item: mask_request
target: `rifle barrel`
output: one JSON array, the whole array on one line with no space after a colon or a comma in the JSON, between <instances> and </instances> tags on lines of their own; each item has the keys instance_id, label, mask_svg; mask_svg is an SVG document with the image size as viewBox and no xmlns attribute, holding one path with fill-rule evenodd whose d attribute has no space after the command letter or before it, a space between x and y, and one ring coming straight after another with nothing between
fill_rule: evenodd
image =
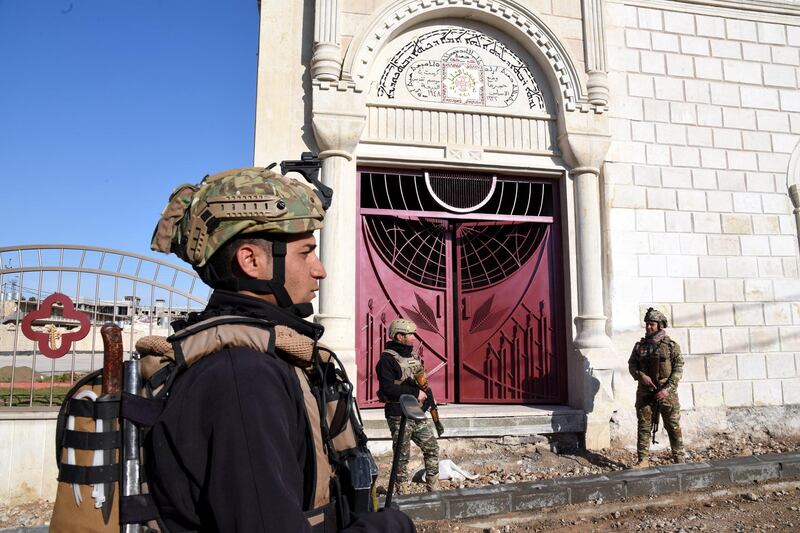
<instances>
[{"instance_id":1,"label":"rifle barrel","mask_svg":"<svg viewBox=\"0 0 800 533\"><path fill-rule=\"evenodd\" d=\"M131 420L123 420L122 469L121 492L122 496L132 496L140 494L141 475L139 457L139 434L136 426ZM124 393L138 395L141 387L141 382L139 368L139 356L135 352L129 361L123 362L123 379ZM122 524L122 533L138 533L141 529L140 524Z\"/></svg>"}]
</instances>

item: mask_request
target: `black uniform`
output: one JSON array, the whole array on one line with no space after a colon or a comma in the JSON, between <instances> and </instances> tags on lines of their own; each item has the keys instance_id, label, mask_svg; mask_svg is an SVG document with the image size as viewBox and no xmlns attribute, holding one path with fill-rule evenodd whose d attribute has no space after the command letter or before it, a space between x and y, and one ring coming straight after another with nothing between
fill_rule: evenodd
<instances>
[{"instance_id":1,"label":"black uniform","mask_svg":"<svg viewBox=\"0 0 800 533\"><path fill-rule=\"evenodd\" d=\"M149 486L169 533L180 531L217 532L296 532L311 531L303 510L309 508L315 479L314 449L306 419L303 395L291 366L273 353L266 354L247 348L228 348L200 360L175 380L165 409L149 435L146 445ZM311 338L319 338L323 329L262 300L224 291L215 291L205 311L191 322L222 314L254 316L288 326ZM371 513L348 527L347 532L414 531L413 523L399 511Z\"/></svg>"},{"instance_id":2,"label":"black uniform","mask_svg":"<svg viewBox=\"0 0 800 533\"><path fill-rule=\"evenodd\" d=\"M385 403L385 416L402 416L402 411L398 402L401 394L408 394L418 398L420 387L412 380L407 380L400 384L396 384L395 380L400 380L402 376L402 369L392 354L383 351L376 366L376 372L379 384L379 389L389 403ZM390 340L385 345L385 349L391 349L402 357L412 357L412 346L403 344Z\"/></svg>"}]
</instances>

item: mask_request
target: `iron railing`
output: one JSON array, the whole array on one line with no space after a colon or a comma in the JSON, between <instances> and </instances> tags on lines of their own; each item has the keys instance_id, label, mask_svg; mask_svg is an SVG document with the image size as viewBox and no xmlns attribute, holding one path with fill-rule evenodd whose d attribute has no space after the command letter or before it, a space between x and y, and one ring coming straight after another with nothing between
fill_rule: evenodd
<instances>
[{"instance_id":1,"label":"iron railing","mask_svg":"<svg viewBox=\"0 0 800 533\"><path fill-rule=\"evenodd\" d=\"M0 247L0 409L58 405L69 387L83 375L102 366L102 342L99 335L100 325L112 321L122 327L126 355L131 352L138 338L145 335L170 335L170 321L203 308L211 291L193 271L156 259L119 250L71 245L28 245L22 246ZM52 305L50 310L40 310L41 301L53 293L62 293L73 302L75 309L90 318L91 329L86 337L72 344L66 355L53 360L44 356L33 340L26 338L20 326L27 313L38 312L32 324L33 331L46 331L58 339L61 333L77 327L75 321L63 315L63 305Z\"/></svg>"}]
</instances>

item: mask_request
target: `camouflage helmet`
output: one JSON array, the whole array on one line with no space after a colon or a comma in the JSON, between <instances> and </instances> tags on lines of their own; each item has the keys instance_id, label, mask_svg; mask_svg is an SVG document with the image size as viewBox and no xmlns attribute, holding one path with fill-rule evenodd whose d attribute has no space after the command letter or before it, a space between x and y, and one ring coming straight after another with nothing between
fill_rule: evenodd
<instances>
[{"instance_id":1,"label":"camouflage helmet","mask_svg":"<svg viewBox=\"0 0 800 533\"><path fill-rule=\"evenodd\" d=\"M644 316L644 322L656 322L660 323L662 327L666 328L668 324L667 318L664 314L650 306L647 310Z\"/></svg>"},{"instance_id":2,"label":"camouflage helmet","mask_svg":"<svg viewBox=\"0 0 800 533\"><path fill-rule=\"evenodd\" d=\"M392 321L388 329L388 334L391 339L394 339L395 335L400 333L405 334L412 334L416 332L417 328L414 322L409 320L400 318L396 318L396 319Z\"/></svg>"},{"instance_id":3,"label":"camouflage helmet","mask_svg":"<svg viewBox=\"0 0 800 533\"><path fill-rule=\"evenodd\" d=\"M314 190L300 182L263 168L240 168L205 177L199 185L183 184L174 190L153 234L151 249L167 253L172 252L196 268L204 266L216 251L237 235L261 233L282 234L301 234L321 228L325 211L319 198Z\"/></svg>"}]
</instances>

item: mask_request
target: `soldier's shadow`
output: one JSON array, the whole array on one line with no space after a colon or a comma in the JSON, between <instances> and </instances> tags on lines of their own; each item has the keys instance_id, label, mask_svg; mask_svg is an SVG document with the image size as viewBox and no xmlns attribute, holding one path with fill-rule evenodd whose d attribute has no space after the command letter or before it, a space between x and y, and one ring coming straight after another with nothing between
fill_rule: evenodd
<instances>
[{"instance_id":1,"label":"soldier's shadow","mask_svg":"<svg viewBox=\"0 0 800 533\"><path fill-rule=\"evenodd\" d=\"M627 468L626 464L612 459L601 454L584 449L579 449L574 452L573 455L584 458L593 465L602 468Z\"/></svg>"}]
</instances>

